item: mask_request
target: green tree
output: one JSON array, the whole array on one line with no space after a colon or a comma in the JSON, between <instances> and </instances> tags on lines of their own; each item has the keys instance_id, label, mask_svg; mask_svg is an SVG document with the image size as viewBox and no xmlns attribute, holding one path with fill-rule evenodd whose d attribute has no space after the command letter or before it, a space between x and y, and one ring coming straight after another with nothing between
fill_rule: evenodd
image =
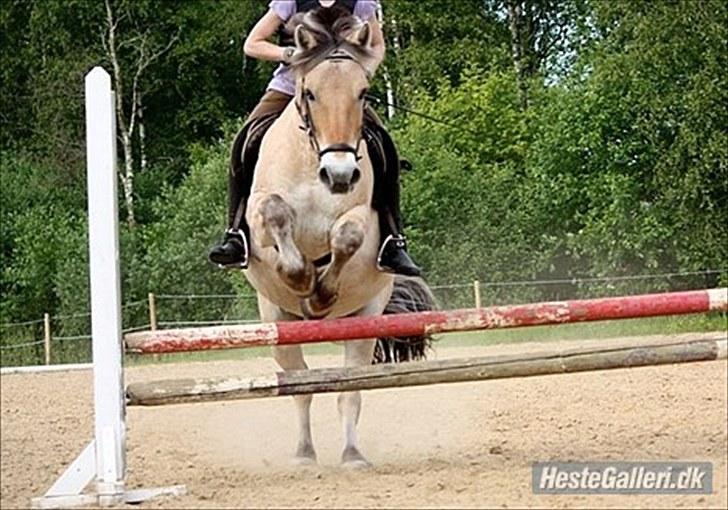
<instances>
[{"instance_id":1,"label":"green tree","mask_svg":"<svg viewBox=\"0 0 728 510\"><path fill-rule=\"evenodd\" d=\"M560 274L578 268L604 274L683 270L723 266L727 255L728 142L726 138L726 37L726 6L721 2L621 2L595 3L594 21L599 34L591 51L586 53L574 75L563 87L548 91L539 115L540 133L530 153L528 168L535 186L542 191L541 203L554 213L554 221L548 229L562 266L555 271Z\"/></svg>"}]
</instances>

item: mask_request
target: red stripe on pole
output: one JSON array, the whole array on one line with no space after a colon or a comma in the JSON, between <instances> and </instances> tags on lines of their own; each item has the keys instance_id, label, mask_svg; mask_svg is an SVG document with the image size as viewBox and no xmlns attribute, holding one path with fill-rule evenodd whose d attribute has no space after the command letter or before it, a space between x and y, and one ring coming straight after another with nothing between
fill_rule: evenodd
<instances>
[{"instance_id":1,"label":"red stripe on pole","mask_svg":"<svg viewBox=\"0 0 728 510\"><path fill-rule=\"evenodd\" d=\"M714 289L709 291L704 290L559 302L540 303L459 310L423 312L378 316L323 320L284 322L140 332L128 334L125 339L130 350L142 353L160 353L248 347L258 345L296 344L372 338L382 336L409 336L421 334L481 330L553 324L698 313L728 309L728 289Z\"/></svg>"},{"instance_id":2,"label":"red stripe on pole","mask_svg":"<svg viewBox=\"0 0 728 510\"><path fill-rule=\"evenodd\" d=\"M694 291L572 301L541 303L460 310L425 312L368 317L359 317L319 321L285 322L278 323L279 344L288 344L369 338L381 336L408 336L429 333L494 329L551 324L645 317L707 312L710 308L708 292L702 290Z\"/></svg>"}]
</instances>

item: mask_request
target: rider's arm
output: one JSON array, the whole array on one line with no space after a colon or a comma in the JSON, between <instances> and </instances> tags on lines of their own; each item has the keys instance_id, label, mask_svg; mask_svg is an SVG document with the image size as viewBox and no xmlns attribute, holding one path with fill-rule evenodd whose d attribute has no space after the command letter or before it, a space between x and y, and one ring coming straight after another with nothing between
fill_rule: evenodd
<instances>
[{"instance_id":1,"label":"rider's arm","mask_svg":"<svg viewBox=\"0 0 728 510\"><path fill-rule=\"evenodd\" d=\"M283 22L279 16L271 9L258 21L246 39L243 48L246 55L253 58L271 61L283 61L285 56L284 53L287 49L266 40L275 34ZM371 47L374 57L374 67L377 68L384 58L386 49L383 34L378 20L373 16L369 21L372 34L371 43Z\"/></svg>"},{"instance_id":2,"label":"rider's arm","mask_svg":"<svg viewBox=\"0 0 728 510\"><path fill-rule=\"evenodd\" d=\"M270 61L283 61L285 48L279 46L266 40L275 34L283 22L279 16L271 9L258 21L246 39L244 45L243 49L246 55L253 58Z\"/></svg>"}]
</instances>

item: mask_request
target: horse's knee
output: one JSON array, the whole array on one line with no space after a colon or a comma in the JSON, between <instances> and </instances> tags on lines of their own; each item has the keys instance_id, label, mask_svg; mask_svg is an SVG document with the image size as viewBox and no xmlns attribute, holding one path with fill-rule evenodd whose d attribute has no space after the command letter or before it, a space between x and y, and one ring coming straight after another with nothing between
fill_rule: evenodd
<instances>
[{"instance_id":1,"label":"horse's knee","mask_svg":"<svg viewBox=\"0 0 728 510\"><path fill-rule=\"evenodd\" d=\"M259 209L264 221L274 228L283 229L292 225L295 218L295 213L291 207L286 203L280 195L275 194L271 194L262 201Z\"/></svg>"},{"instance_id":2,"label":"horse's knee","mask_svg":"<svg viewBox=\"0 0 728 510\"><path fill-rule=\"evenodd\" d=\"M351 256L362 246L365 234L364 229L359 223L351 220L347 220L338 227L331 240L332 249L335 253L346 256Z\"/></svg>"}]
</instances>

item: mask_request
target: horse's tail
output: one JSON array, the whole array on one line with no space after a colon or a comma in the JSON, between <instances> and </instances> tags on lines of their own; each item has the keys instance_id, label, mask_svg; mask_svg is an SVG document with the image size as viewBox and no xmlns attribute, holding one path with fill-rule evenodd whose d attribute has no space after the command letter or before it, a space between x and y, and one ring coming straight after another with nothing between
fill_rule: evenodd
<instances>
[{"instance_id":1,"label":"horse's tail","mask_svg":"<svg viewBox=\"0 0 728 510\"><path fill-rule=\"evenodd\" d=\"M427 311L433 310L437 307L432 292L423 279L396 275L392 295L383 313L388 314ZM424 359L431 347L432 338L428 334L404 337L378 337L374 355L374 363L389 363Z\"/></svg>"}]
</instances>

